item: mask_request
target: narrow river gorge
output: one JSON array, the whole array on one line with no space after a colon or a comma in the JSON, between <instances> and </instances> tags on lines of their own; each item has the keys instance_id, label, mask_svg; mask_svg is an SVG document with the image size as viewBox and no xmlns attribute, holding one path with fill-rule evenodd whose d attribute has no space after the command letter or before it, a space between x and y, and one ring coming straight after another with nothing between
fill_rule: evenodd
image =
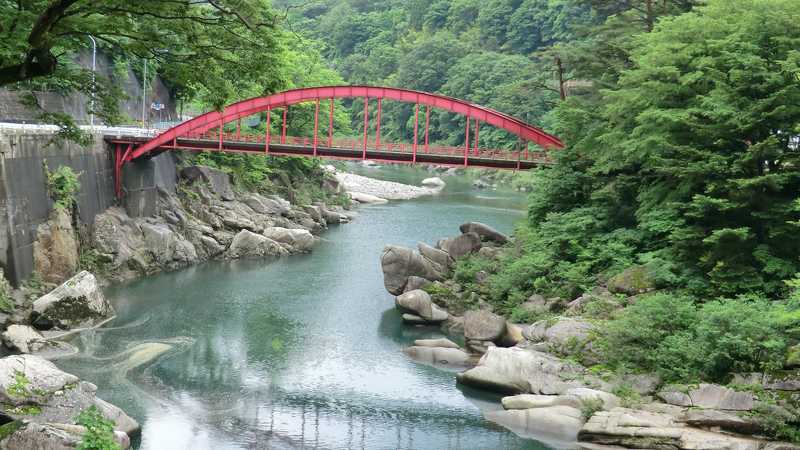
<instances>
[{"instance_id":1,"label":"narrow river gorge","mask_svg":"<svg viewBox=\"0 0 800 450\"><path fill-rule=\"evenodd\" d=\"M511 192L475 190L466 179L451 177L441 195L360 208L354 222L329 229L311 254L276 259L210 263L110 287L106 292L118 312L118 318L106 327L82 334L76 341L81 350L77 355L55 361L61 368L99 386L98 395L122 408L142 424L142 432L135 445L147 450L286 448L361 449L540 449L542 445L519 437L484 419L481 410L501 408L495 396L457 386L453 372L413 362L401 350L415 339L439 336L438 329L404 327L392 299L383 286L379 254L386 243L410 246L457 234L460 223L479 220L508 233L524 214L525 196ZM416 184L430 173L408 168L364 169L369 174Z\"/></svg>"}]
</instances>

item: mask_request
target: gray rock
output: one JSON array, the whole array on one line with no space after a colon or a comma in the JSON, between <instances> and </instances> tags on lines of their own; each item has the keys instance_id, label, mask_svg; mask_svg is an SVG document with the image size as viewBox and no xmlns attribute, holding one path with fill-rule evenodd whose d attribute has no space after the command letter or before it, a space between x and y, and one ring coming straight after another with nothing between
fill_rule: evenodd
<instances>
[{"instance_id":1,"label":"gray rock","mask_svg":"<svg viewBox=\"0 0 800 450\"><path fill-rule=\"evenodd\" d=\"M652 412L623 408L615 408L610 411L602 411L595 413L583 427L578 436L579 441L603 445L619 446L629 448L648 448L694 450L762 450L769 444L763 440L710 431L689 427L671 414Z\"/></svg>"},{"instance_id":2,"label":"gray rock","mask_svg":"<svg viewBox=\"0 0 800 450\"><path fill-rule=\"evenodd\" d=\"M775 374L768 375L761 373L757 373L735 374L732 383L739 385L750 385L759 386L768 391L785 391L789 392L800 391L800 373L797 371L785 371Z\"/></svg>"},{"instance_id":3,"label":"gray rock","mask_svg":"<svg viewBox=\"0 0 800 450\"><path fill-rule=\"evenodd\" d=\"M431 281L421 277L415 276L409 276L407 280L406 286L404 288L404 292L412 291L413 290L422 289L426 286L432 283Z\"/></svg>"},{"instance_id":4,"label":"gray rock","mask_svg":"<svg viewBox=\"0 0 800 450\"><path fill-rule=\"evenodd\" d=\"M438 265L444 270L448 270L452 267L453 261L449 254L441 250L420 242L418 246L419 253L424 257Z\"/></svg>"},{"instance_id":5,"label":"gray rock","mask_svg":"<svg viewBox=\"0 0 800 450\"><path fill-rule=\"evenodd\" d=\"M31 422L24 425L11 435L4 439L0 445L7 450L70 450L78 447L86 430L83 426L59 423L39 423ZM115 441L124 449L130 448L130 439L128 435L122 432L115 431L114 436Z\"/></svg>"},{"instance_id":6,"label":"gray rock","mask_svg":"<svg viewBox=\"0 0 800 450\"><path fill-rule=\"evenodd\" d=\"M737 415L733 412L710 409L700 409L692 408L687 411L685 417L684 421L691 426L703 428L713 428L718 427L730 431L746 434L751 434L759 432L761 428L757 422L751 417Z\"/></svg>"},{"instance_id":7,"label":"gray rock","mask_svg":"<svg viewBox=\"0 0 800 450\"><path fill-rule=\"evenodd\" d=\"M516 347L509 348L493 347L488 349L475 368L470 369L458 375L457 379L461 383L504 393L528 393L552 395L565 393L570 388L585 387L578 379L583 373L584 368L544 353Z\"/></svg>"},{"instance_id":8,"label":"gray rock","mask_svg":"<svg viewBox=\"0 0 800 450\"><path fill-rule=\"evenodd\" d=\"M254 233L248 230L241 230L234 238L225 255L230 258L239 258L273 256L282 255L287 253L285 249L277 242L262 235Z\"/></svg>"},{"instance_id":9,"label":"gray rock","mask_svg":"<svg viewBox=\"0 0 800 450\"><path fill-rule=\"evenodd\" d=\"M754 395L750 392L738 392L726 387L712 384L702 384L697 388L689 391L689 395L692 401L693 406L704 408L727 410L748 411L754 407Z\"/></svg>"},{"instance_id":10,"label":"gray rock","mask_svg":"<svg viewBox=\"0 0 800 450\"><path fill-rule=\"evenodd\" d=\"M93 326L114 314L114 310L103 294L94 275L86 271L82 271L51 292L33 302L32 321L33 325L40 329L49 329L55 327L67 329Z\"/></svg>"},{"instance_id":11,"label":"gray rock","mask_svg":"<svg viewBox=\"0 0 800 450\"><path fill-rule=\"evenodd\" d=\"M50 283L62 283L73 275L78 270L78 244L76 238L76 234L72 225L71 214L64 208L54 208L48 221L38 226L33 247L34 269L41 277L43 281Z\"/></svg>"},{"instance_id":12,"label":"gray rock","mask_svg":"<svg viewBox=\"0 0 800 450\"><path fill-rule=\"evenodd\" d=\"M395 295L400 295L403 291L410 276L416 276L434 281L442 279L442 274L438 272L431 262L416 252L407 248L389 245L385 247L381 259L381 264L384 277L384 285L389 292Z\"/></svg>"},{"instance_id":13,"label":"gray rock","mask_svg":"<svg viewBox=\"0 0 800 450\"><path fill-rule=\"evenodd\" d=\"M657 395L661 400L669 404L688 407L697 407L711 409L739 411L747 411L752 410L755 405L755 398L751 392L738 392L729 388L712 384L700 384L699 387L691 389L675 385L667 386L663 389Z\"/></svg>"},{"instance_id":14,"label":"gray rock","mask_svg":"<svg viewBox=\"0 0 800 450\"><path fill-rule=\"evenodd\" d=\"M414 346L423 347L429 347L452 348L456 349L460 348L457 344L446 338L439 338L437 339L420 339L414 341Z\"/></svg>"},{"instance_id":15,"label":"gray rock","mask_svg":"<svg viewBox=\"0 0 800 450\"><path fill-rule=\"evenodd\" d=\"M506 333L506 322L504 318L487 311L479 310L481 311L467 311L464 316L464 335L467 340L486 341L494 342L500 339Z\"/></svg>"},{"instance_id":16,"label":"gray rock","mask_svg":"<svg viewBox=\"0 0 800 450\"><path fill-rule=\"evenodd\" d=\"M235 199L235 195L232 188L229 174L214 168L203 166L190 166L181 170L180 177L191 183L202 182L206 184L215 195L226 201L230 201Z\"/></svg>"},{"instance_id":17,"label":"gray rock","mask_svg":"<svg viewBox=\"0 0 800 450\"><path fill-rule=\"evenodd\" d=\"M35 406L39 410L33 414L23 407L6 409L5 413L16 420L24 420L42 424L49 423L59 423L68 424L73 423L78 414L91 406L96 406L105 418L115 421L115 429L125 433L133 433L139 429L139 424L117 407L96 397L97 387L59 369L52 363L37 356L29 355L18 355L0 359L0 399L4 403L17 406Z\"/></svg>"},{"instance_id":18,"label":"gray rock","mask_svg":"<svg viewBox=\"0 0 800 450\"><path fill-rule=\"evenodd\" d=\"M271 227L264 230L263 235L268 238L274 241L291 246L296 251L303 252L310 251L315 244L317 240L309 231L302 229L290 229L278 227Z\"/></svg>"},{"instance_id":19,"label":"gray rock","mask_svg":"<svg viewBox=\"0 0 800 450\"><path fill-rule=\"evenodd\" d=\"M456 237L441 240L438 245L439 248L449 254L450 257L456 260L478 251L481 247L481 240L478 234L473 232L468 232Z\"/></svg>"},{"instance_id":20,"label":"gray rock","mask_svg":"<svg viewBox=\"0 0 800 450\"><path fill-rule=\"evenodd\" d=\"M655 288L655 281L647 266L637 265L628 268L610 279L607 284L609 290L613 293L618 293L628 295L633 295L647 292Z\"/></svg>"},{"instance_id":21,"label":"gray rock","mask_svg":"<svg viewBox=\"0 0 800 450\"><path fill-rule=\"evenodd\" d=\"M430 346L413 346L405 349L404 352L417 361L436 366L441 365L465 367L472 366L477 362L477 358L458 348L428 347Z\"/></svg>"},{"instance_id":22,"label":"gray rock","mask_svg":"<svg viewBox=\"0 0 800 450\"><path fill-rule=\"evenodd\" d=\"M144 236L144 243L148 252L152 255L156 263L162 267L167 269L171 269L198 262L198 257L197 252L193 244L187 241L164 224L151 224L143 223L140 227Z\"/></svg>"},{"instance_id":23,"label":"gray rock","mask_svg":"<svg viewBox=\"0 0 800 450\"><path fill-rule=\"evenodd\" d=\"M413 290L396 297L396 305L401 308L409 311L429 322L441 322L447 319L448 315L446 311L442 310L432 302L429 294L422 290Z\"/></svg>"},{"instance_id":24,"label":"gray rock","mask_svg":"<svg viewBox=\"0 0 800 450\"><path fill-rule=\"evenodd\" d=\"M508 236L483 223L475 222L470 222L461 225L459 230L463 233L473 232L479 235L482 240L494 241L500 244L505 244L509 240Z\"/></svg>"},{"instance_id":25,"label":"gray rock","mask_svg":"<svg viewBox=\"0 0 800 450\"><path fill-rule=\"evenodd\" d=\"M77 349L68 343L46 339L42 334L32 327L25 325L11 324L2 335L2 340L5 346L10 349L22 353L36 354L46 358L50 358L77 353Z\"/></svg>"},{"instance_id":26,"label":"gray rock","mask_svg":"<svg viewBox=\"0 0 800 450\"><path fill-rule=\"evenodd\" d=\"M77 383L79 379L75 376L59 370L53 363L34 355L14 355L0 359L0 401L16 406L28 403L44 403L57 391L64 389L66 385Z\"/></svg>"},{"instance_id":27,"label":"gray rock","mask_svg":"<svg viewBox=\"0 0 800 450\"><path fill-rule=\"evenodd\" d=\"M556 406L528 409L524 409L489 411L485 415L486 419L507 428L516 434L524 438L533 439L546 445L550 448L556 448L560 449L573 448L578 434L584 423L582 415L580 410L571 406L557 405Z\"/></svg>"}]
</instances>

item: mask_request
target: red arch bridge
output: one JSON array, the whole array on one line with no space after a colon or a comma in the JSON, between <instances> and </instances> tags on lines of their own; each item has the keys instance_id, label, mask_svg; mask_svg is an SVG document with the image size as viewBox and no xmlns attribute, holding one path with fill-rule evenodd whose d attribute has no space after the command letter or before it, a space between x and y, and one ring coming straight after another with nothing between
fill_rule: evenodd
<instances>
[{"instance_id":1,"label":"red arch bridge","mask_svg":"<svg viewBox=\"0 0 800 450\"><path fill-rule=\"evenodd\" d=\"M115 185L117 196L121 195L121 174L124 164L138 159L151 157L165 151L204 151L237 152L282 156L301 156L340 159L366 159L385 162L426 164L523 170L549 164L547 150L564 147L560 140L538 128L506 114L461 100L434 94L397 88L362 86L331 86L297 89L242 101L228 106L221 111L212 111L189 120L152 137L119 136L106 138L115 148ZM381 116L383 99L414 104L414 137L411 143L393 143L381 141ZM437 108L466 117L464 145L458 147L433 145L428 142L431 108ZM345 139L333 138L334 99L363 98L364 112L363 137ZM287 112L292 104L314 102L314 132L312 137L287 136ZM504 130L517 136L524 144L519 151L480 148L480 127L482 123ZM241 133L241 119L266 113L266 133L257 136ZM272 136L270 123L273 109L282 112L281 135ZM370 136L370 100L376 100L375 134ZM326 134L321 135L320 108L327 108ZM225 132L225 123L237 122L236 132ZM536 143L542 150L530 151L528 143Z\"/></svg>"}]
</instances>

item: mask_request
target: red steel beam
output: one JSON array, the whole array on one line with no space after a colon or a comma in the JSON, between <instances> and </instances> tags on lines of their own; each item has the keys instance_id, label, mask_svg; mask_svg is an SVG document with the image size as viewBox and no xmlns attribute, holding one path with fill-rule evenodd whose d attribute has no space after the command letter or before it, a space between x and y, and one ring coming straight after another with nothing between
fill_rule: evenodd
<instances>
[{"instance_id":1,"label":"red steel beam","mask_svg":"<svg viewBox=\"0 0 800 450\"><path fill-rule=\"evenodd\" d=\"M425 134L425 152L428 153L429 151L429 135L430 115L430 111L431 107L429 105L427 106L426 107L426 113Z\"/></svg>"},{"instance_id":2,"label":"red steel beam","mask_svg":"<svg viewBox=\"0 0 800 450\"><path fill-rule=\"evenodd\" d=\"M263 111L270 107L287 107L294 104L312 101L318 98L349 98L358 97L388 99L410 103L418 103L445 110L465 116L469 116L509 132L546 149L564 147L563 143L556 137L513 117L491 109L454 98L417 91L395 88L363 86L329 86L331 87L302 88L242 101L226 107L222 112L215 111L204 114L172 128L135 149L130 158L135 159L153 150L178 137L186 136L193 133L202 133L216 126L220 121L227 122Z\"/></svg>"},{"instance_id":3,"label":"red steel beam","mask_svg":"<svg viewBox=\"0 0 800 450\"><path fill-rule=\"evenodd\" d=\"M319 119L320 99L318 98L315 103L314 125L313 148L313 152L315 157L317 156L318 138L318 125Z\"/></svg>"},{"instance_id":4,"label":"red steel beam","mask_svg":"<svg viewBox=\"0 0 800 450\"><path fill-rule=\"evenodd\" d=\"M269 155L269 149L271 138L271 107L268 107L267 112L266 122L265 141L265 153Z\"/></svg>"},{"instance_id":5,"label":"red steel beam","mask_svg":"<svg viewBox=\"0 0 800 450\"><path fill-rule=\"evenodd\" d=\"M377 123L376 128L376 148L380 148L381 125L382 103L382 98L379 97L377 101L378 101L377 117L376 119Z\"/></svg>"},{"instance_id":6,"label":"red steel beam","mask_svg":"<svg viewBox=\"0 0 800 450\"><path fill-rule=\"evenodd\" d=\"M470 120L471 120L469 115L467 115L466 120L465 142L464 155L464 167L468 166L468 154L470 146L469 144L470 140L470 135L469 137L470 129Z\"/></svg>"},{"instance_id":7,"label":"red steel beam","mask_svg":"<svg viewBox=\"0 0 800 450\"><path fill-rule=\"evenodd\" d=\"M366 159L367 143L369 123L369 114L368 107L369 97L364 97L364 122L363 145L363 158L361 159Z\"/></svg>"},{"instance_id":8,"label":"red steel beam","mask_svg":"<svg viewBox=\"0 0 800 450\"><path fill-rule=\"evenodd\" d=\"M329 117L328 140L328 147L332 146L333 139L334 123L334 98L330 98L330 108Z\"/></svg>"},{"instance_id":9,"label":"red steel beam","mask_svg":"<svg viewBox=\"0 0 800 450\"><path fill-rule=\"evenodd\" d=\"M418 131L419 109L419 104L417 104L416 107L414 125L414 131L413 148L412 152L413 154L412 158L412 162L416 163L417 146L418 136Z\"/></svg>"}]
</instances>

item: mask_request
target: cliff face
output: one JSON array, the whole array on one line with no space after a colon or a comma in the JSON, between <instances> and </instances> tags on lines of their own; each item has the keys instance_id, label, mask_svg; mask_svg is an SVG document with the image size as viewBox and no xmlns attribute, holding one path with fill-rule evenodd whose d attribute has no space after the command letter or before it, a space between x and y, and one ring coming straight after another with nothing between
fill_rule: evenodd
<instances>
[{"instance_id":1,"label":"cliff face","mask_svg":"<svg viewBox=\"0 0 800 450\"><path fill-rule=\"evenodd\" d=\"M96 64L97 75L111 79L119 86L128 98L120 102L120 108L125 124L133 124L142 120L142 81L129 66L125 75L121 77L115 77L113 60L98 50ZM62 112L70 115L80 124L88 124L90 120L88 109L90 99L85 95L76 93L64 96L54 92L38 92L37 97L41 105L49 112ZM146 108L147 121L151 124L177 120L176 105L170 97L168 89L159 77L155 77L147 85ZM0 88L0 122L13 122L36 123L37 113L19 104L19 93ZM90 49L76 56L75 60L82 67L90 69L92 64L92 53ZM166 108L160 112L149 109L152 102L164 104ZM95 124L100 125L100 121L96 119ZM140 73L142 68L136 68Z\"/></svg>"}]
</instances>

